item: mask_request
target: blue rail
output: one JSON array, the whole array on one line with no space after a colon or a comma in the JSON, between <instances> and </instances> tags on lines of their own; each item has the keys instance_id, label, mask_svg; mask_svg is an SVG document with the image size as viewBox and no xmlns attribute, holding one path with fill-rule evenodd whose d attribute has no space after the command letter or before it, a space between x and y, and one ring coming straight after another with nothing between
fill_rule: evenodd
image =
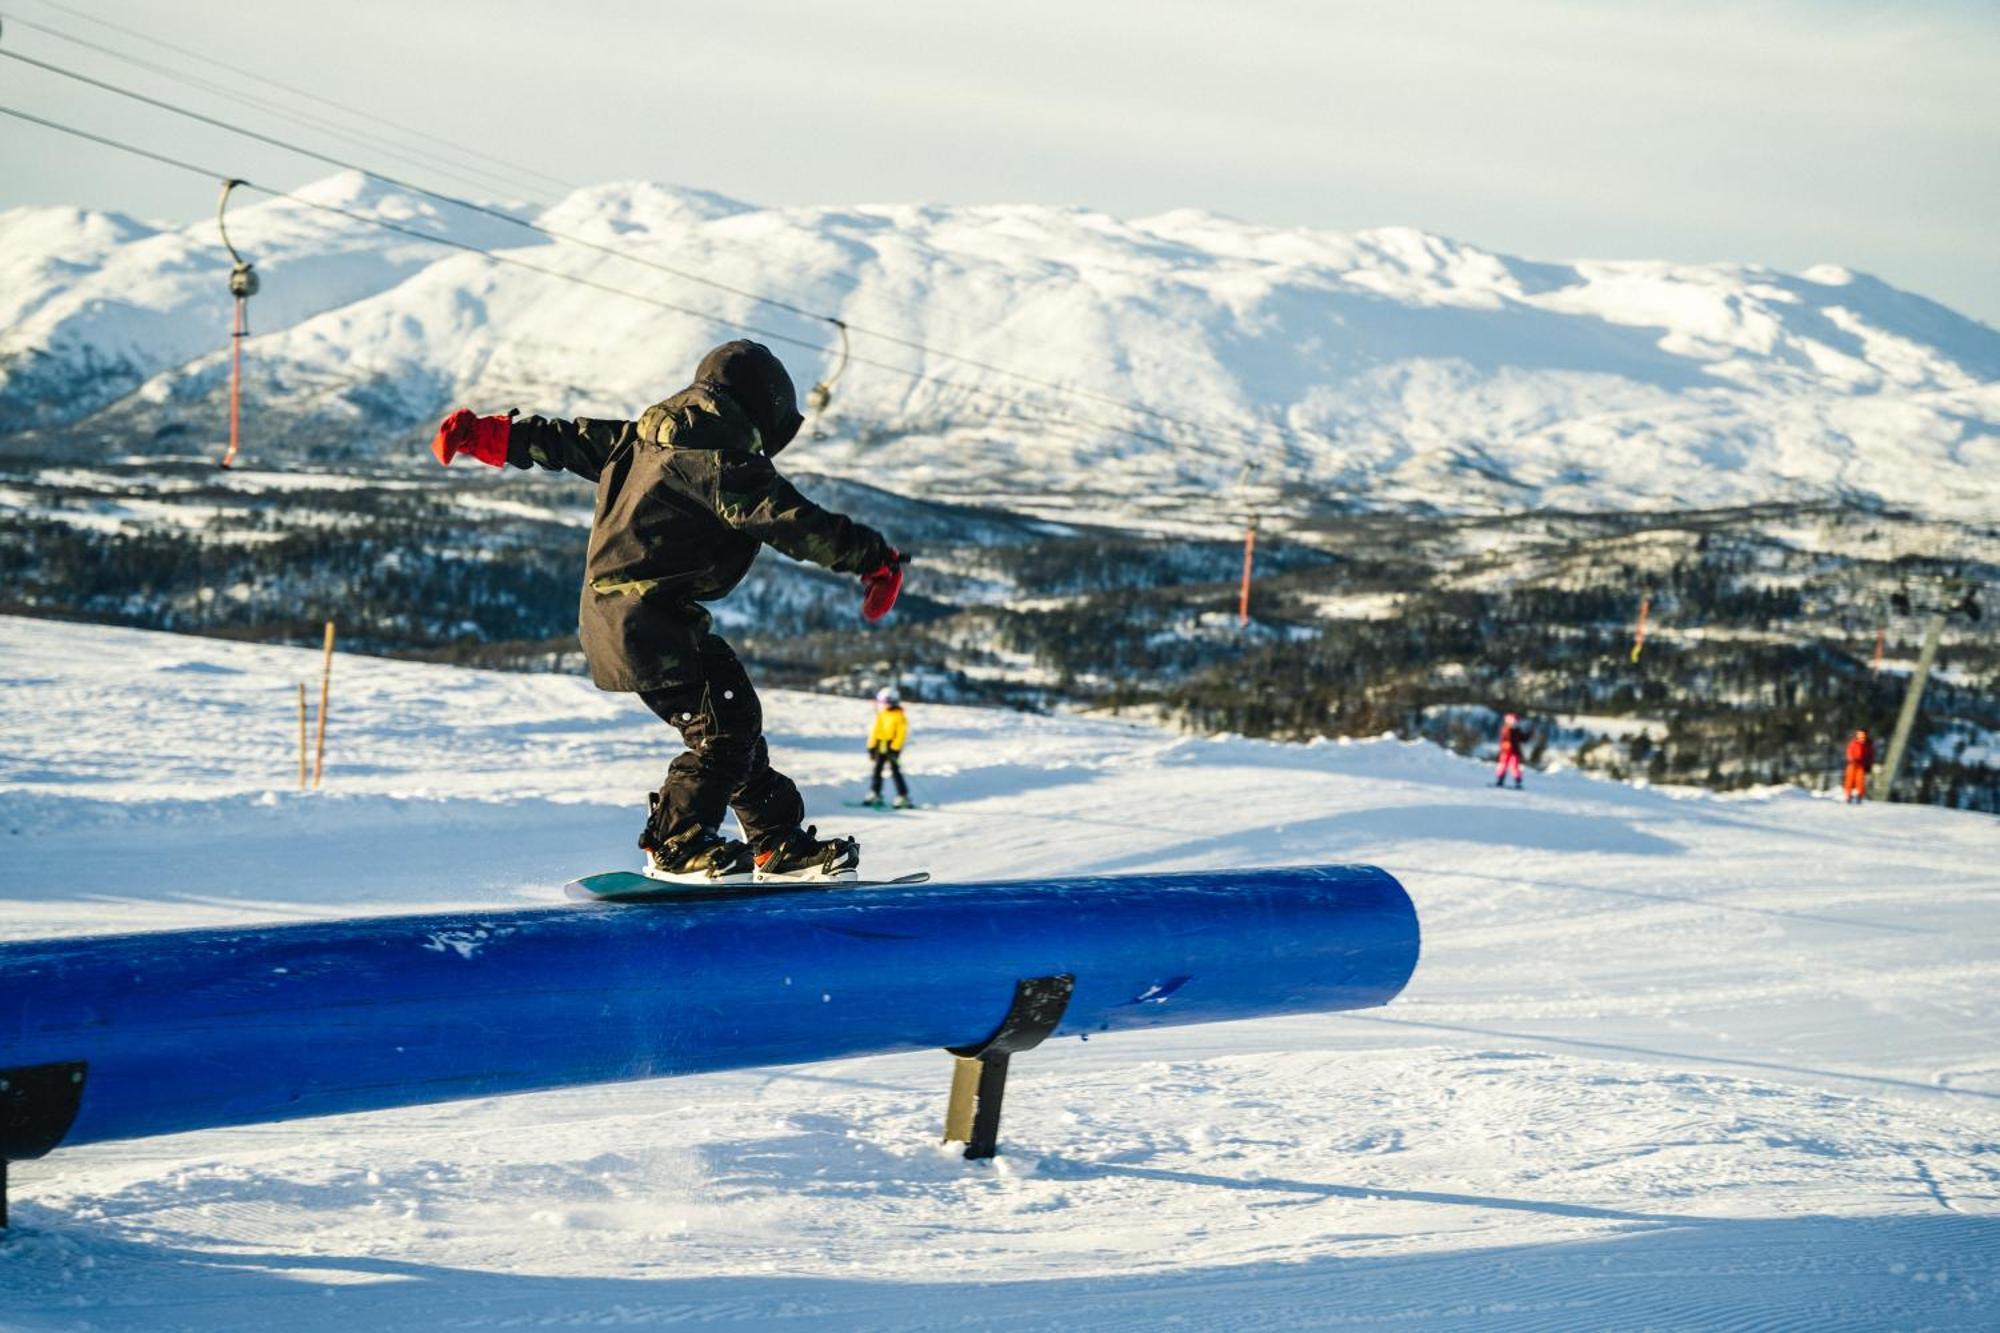
<instances>
[{"instance_id":1,"label":"blue rail","mask_svg":"<svg viewBox=\"0 0 2000 1333\"><path fill-rule=\"evenodd\" d=\"M1407 984L1418 958L1419 930L1412 902L1392 876L1367 866L1241 870L795 893L741 899L347 919L304 924L29 941L0 945L0 1071L67 1067L82 1096L60 1142L73 1144L592 1083L981 1043L1003 1022L1018 980L1066 974L1076 979L1057 1036L1351 1009L1385 1004Z\"/></svg>"}]
</instances>

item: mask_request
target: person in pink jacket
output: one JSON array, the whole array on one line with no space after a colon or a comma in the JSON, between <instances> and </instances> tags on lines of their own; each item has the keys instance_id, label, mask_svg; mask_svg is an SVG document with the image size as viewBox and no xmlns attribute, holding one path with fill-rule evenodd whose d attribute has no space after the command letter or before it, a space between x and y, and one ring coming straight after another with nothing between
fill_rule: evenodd
<instances>
[{"instance_id":1,"label":"person in pink jacket","mask_svg":"<svg viewBox=\"0 0 2000 1333\"><path fill-rule=\"evenodd\" d=\"M1528 730L1521 725L1516 714L1508 713L1504 718L1501 734L1495 786L1504 786L1510 772L1516 789L1521 789L1523 772L1522 752L1529 735Z\"/></svg>"}]
</instances>

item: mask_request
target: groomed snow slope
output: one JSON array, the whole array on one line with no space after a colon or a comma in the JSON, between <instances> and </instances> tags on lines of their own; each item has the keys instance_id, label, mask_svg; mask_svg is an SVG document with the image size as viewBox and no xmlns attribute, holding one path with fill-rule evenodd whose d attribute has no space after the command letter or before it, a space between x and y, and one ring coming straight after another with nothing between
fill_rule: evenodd
<instances>
[{"instance_id":1,"label":"groomed snow slope","mask_svg":"<svg viewBox=\"0 0 2000 1333\"><path fill-rule=\"evenodd\" d=\"M1017 1061L1000 1160L970 1165L935 1145L949 1061L925 1054L599 1088L84 1148L16 1168L17 1231L0 1244L0 1327L12 1329L430 1329L713 1324L762 1328L1758 1327L1994 1327L2000 1289L2000 825L1927 808L1850 808L1790 791L1731 800L1532 775L1526 793L1492 791L1483 768L1426 746L1385 742L1287 747L1084 720L914 705L910 771L931 812L876 816L834 805L858 785L865 703L776 692L767 702L775 750L826 824L860 828L874 869L928 866L952 878L1354 859L1388 866L1417 898L1427 940L1415 983L1388 1010L1055 1042ZM19 937L546 901L564 876L628 859L637 803L668 755L664 730L633 704L571 680L338 658L326 791L294 793L295 691L315 652L0 618L0 936Z\"/></svg>"}]
</instances>

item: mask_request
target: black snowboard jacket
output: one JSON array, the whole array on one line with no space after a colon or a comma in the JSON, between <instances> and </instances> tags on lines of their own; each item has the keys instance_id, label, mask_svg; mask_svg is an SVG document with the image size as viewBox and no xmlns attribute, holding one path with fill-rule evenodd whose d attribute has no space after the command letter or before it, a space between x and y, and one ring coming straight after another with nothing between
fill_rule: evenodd
<instances>
[{"instance_id":1,"label":"black snowboard jacket","mask_svg":"<svg viewBox=\"0 0 2000 1333\"><path fill-rule=\"evenodd\" d=\"M597 497L579 612L580 635L595 685L609 691L683 688L699 681L697 645L709 629L710 615L701 603L723 598L743 579L763 544L839 572L863 574L887 564L893 551L880 533L807 500L758 449L772 431L791 438L782 421L762 432L730 388L707 379L647 409L638 420L516 418L509 434L510 465L568 471L597 482Z\"/></svg>"}]
</instances>

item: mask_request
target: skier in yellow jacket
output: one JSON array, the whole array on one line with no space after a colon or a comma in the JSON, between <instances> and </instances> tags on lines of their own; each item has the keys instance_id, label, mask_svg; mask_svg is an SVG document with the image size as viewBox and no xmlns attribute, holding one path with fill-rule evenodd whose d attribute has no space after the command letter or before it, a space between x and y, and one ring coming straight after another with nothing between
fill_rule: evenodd
<instances>
[{"instance_id":1,"label":"skier in yellow jacket","mask_svg":"<svg viewBox=\"0 0 2000 1333\"><path fill-rule=\"evenodd\" d=\"M886 764L892 775L897 793L894 805L899 810L913 807L900 766L900 755L907 741L908 725L897 691L892 687L885 687L876 694L877 709L868 740L868 751L873 762L873 770L870 796L861 804L877 808L882 806L883 771Z\"/></svg>"}]
</instances>

